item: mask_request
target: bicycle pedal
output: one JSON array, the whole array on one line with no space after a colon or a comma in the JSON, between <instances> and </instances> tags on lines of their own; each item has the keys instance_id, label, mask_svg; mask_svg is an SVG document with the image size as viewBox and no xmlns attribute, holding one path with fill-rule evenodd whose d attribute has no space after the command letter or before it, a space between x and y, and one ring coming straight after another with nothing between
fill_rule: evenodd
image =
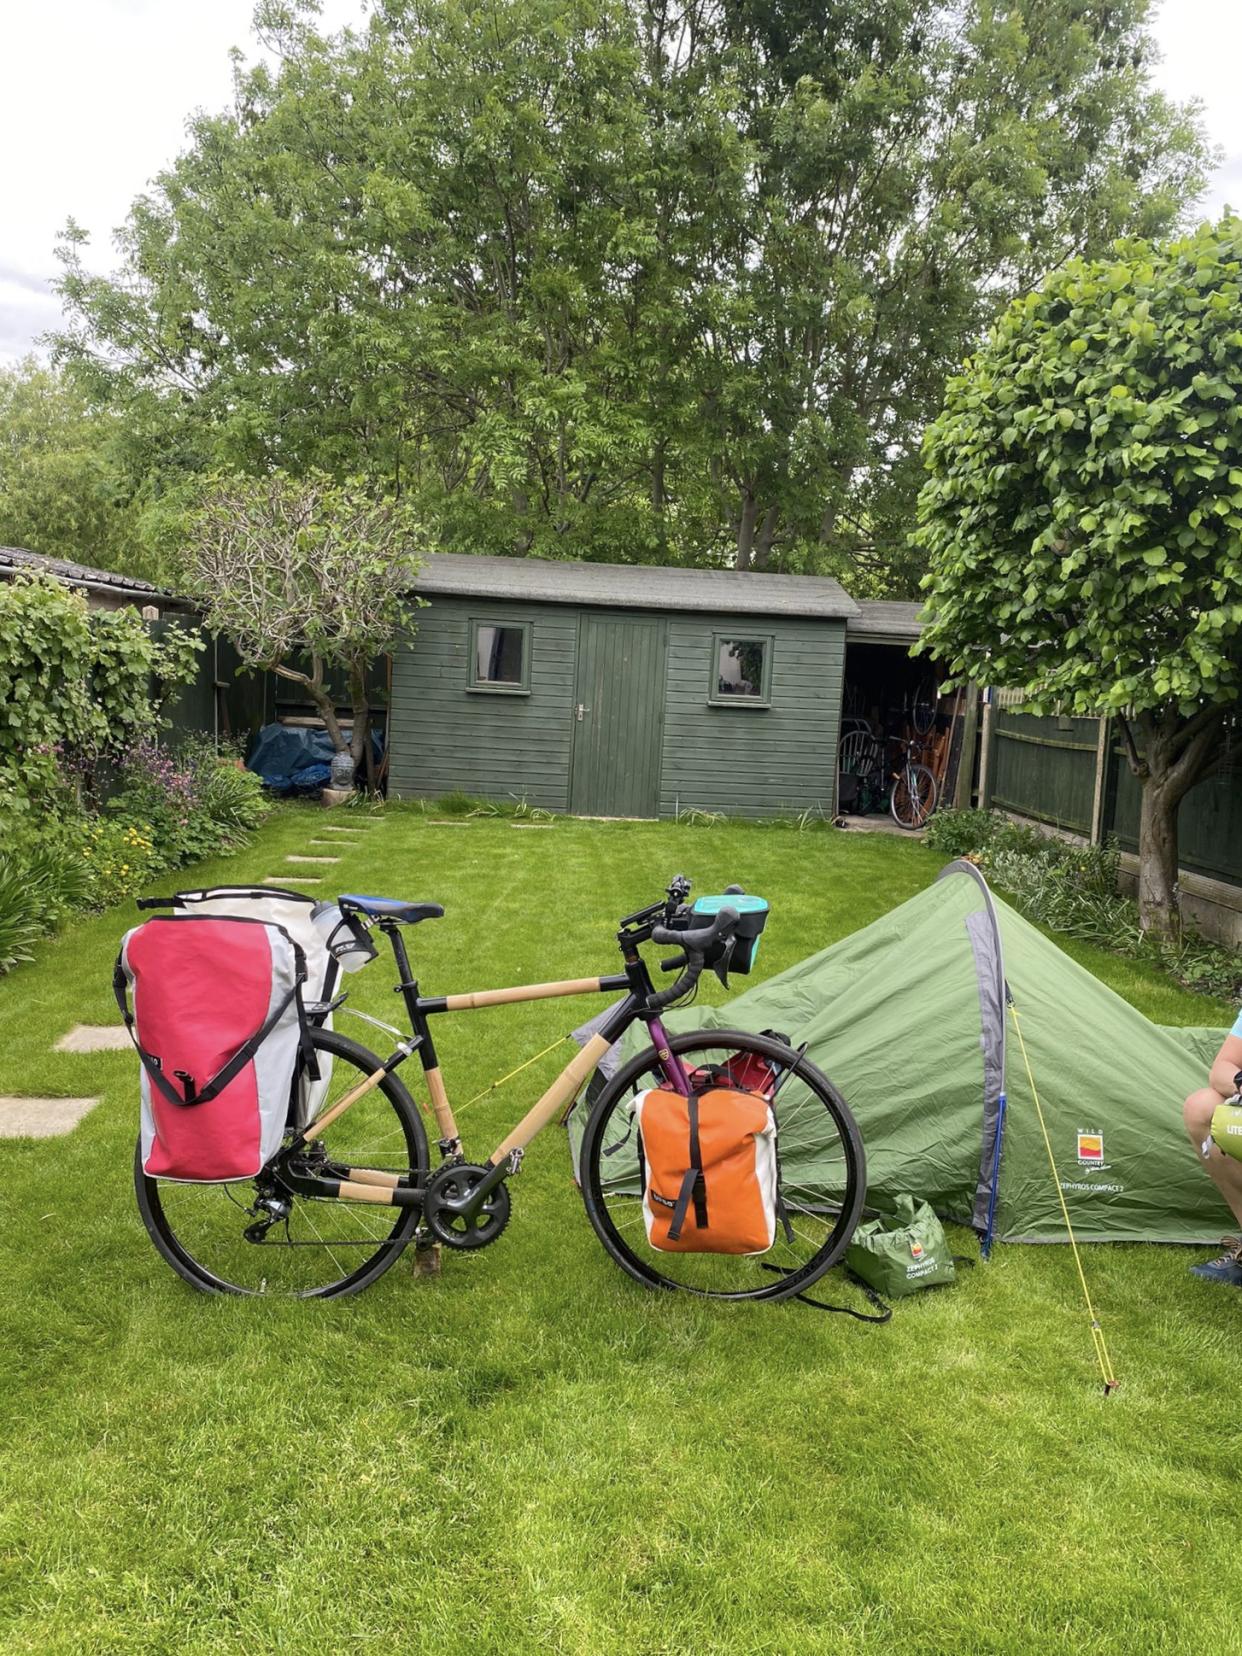
<instances>
[{"instance_id":1,"label":"bicycle pedal","mask_svg":"<svg viewBox=\"0 0 1242 1656\"><path fill-rule=\"evenodd\" d=\"M414 1249L411 1275L416 1278L430 1278L439 1277L442 1273L442 1244L435 1242L428 1246L419 1246Z\"/></svg>"}]
</instances>

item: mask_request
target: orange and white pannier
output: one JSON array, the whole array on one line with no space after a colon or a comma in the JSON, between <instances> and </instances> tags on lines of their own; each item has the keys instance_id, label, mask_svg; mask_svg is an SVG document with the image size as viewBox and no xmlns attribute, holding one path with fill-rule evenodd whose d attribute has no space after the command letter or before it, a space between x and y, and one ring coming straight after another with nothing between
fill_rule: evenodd
<instances>
[{"instance_id":1,"label":"orange and white pannier","mask_svg":"<svg viewBox=\"0 0 1242 1656\"><path fill-rule=\"evenodd\" d=\"M760 1094L717 1086L688 1097L665 1089L650 1089L637 1094L630 1107L638 1124L644 1219L649 1245L663 1251L757 1255L774 1244L779 1210L779 1186L776 1119L769 1101Z\"/></svg>"}]
</instances>

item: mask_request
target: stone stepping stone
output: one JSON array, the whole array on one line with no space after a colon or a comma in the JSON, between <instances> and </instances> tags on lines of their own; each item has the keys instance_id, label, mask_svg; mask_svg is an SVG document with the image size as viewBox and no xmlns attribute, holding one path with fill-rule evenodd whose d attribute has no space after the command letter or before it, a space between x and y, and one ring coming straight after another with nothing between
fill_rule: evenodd
<instances>
[{"instance_id":1,"label":"stone stepping stone","mask_svg":"<svg viewBox=\"0 0 1242 1656\"><path fill-rule=\"evenodd\" d=\"M263 877L260 883L288 888L291 884L296 886L317 885L323 883L321 877L277 875Z\"/></svg>"},{"instance_id":2,"label":"stone stepping stone","mask_svg":"<svg viewBox=\"0 0 1242 1656\"><path fill-rule=\"evenodd\" d=\"M55 1042L54 1050L59 1052L84 1053L131 1049L130 1035L122 1026L94 1026L77 1024Z\"/></svg>"},{"instance_id":3,"label":"stone stepping stone","mask_svg":"<svg viewBox=\"0 0 1242 1656\"><path fill-rule=\"evenodd\" d=\"M288 854L284 860L289 863L300 864L335 864L340 861L340 857L324 855L310 855Z\"/></svg>"},{"instance_id":4,"label":"stone stepping stone","mask_svg":"<svg viewBox=\"0 0 1242 1656\"><path fill-rule=\"evenodd\" d=\"M549 830L553 828L555 824L547 823L511 823L510 826L517 830Z\"/></svg>"},{"instance_id":5,"label":"stone stepping stone","mask_svg":"<svg viewBox=\"0 0 1242 1656\"><path fill-rule=\"evenodd\" d=\"M98 1097L53 1098L18 1096L0 1096L0 1138L47 1138L67 1135L100 1101Z\"/></svg>"},{"instance_id":6,"label":"stone stepping stone","mask_svg":"<svg viewBox=\"0 0 1242 1656\"><path fill-rule=\"evenodd\" d=\"M346 851L359 842L343 842L339 839L333 840L325 840L310 838L307 843L312 846L318 846L326 848L331 848L338 851Z\"/></svg>"},{"instance_id":7,"label":"stone stepping stone","mask_svg":"<svg viewBox=\"0 0 1242 1656\"><path fill-rule=\"evenodd\" d=\"M334 834L355 834L365 832L370 825L368 824L349 827L328 824L321 826L320 832Z\"/></svg>"}]
</instances>

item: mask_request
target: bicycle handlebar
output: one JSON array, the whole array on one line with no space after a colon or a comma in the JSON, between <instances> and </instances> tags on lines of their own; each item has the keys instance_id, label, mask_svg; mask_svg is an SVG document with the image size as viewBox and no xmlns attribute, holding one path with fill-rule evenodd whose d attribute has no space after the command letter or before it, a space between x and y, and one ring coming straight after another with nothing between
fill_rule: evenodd
<instances>
[{"instance_id":1,"label":"bicycle handlebar","mask_svg":"<svg viewBox=\"0 0 1242 1656\"><path fill-rule=\"evenodd\" d=\"M651 940L658 944L676 946L688 955L704 953L716 942L724 939L739 922L739 912L734 909L724 906L707 926L686 930L676 930L660 925L653 926Z\"/></svg>"},{"instance_id":2,"label":"bicycle handlebar","mask_svg":"<svg viewBox=\"0 0 1242 1656\"><path fill-rule=\"evenodd\" d=\"M726 907L720 910L708 926L687 930L676 930L658 925L652 928L651 939L658 944L677 946L682 952L681 956L661 965L670 971L683 963L686 969L670 988L652 996L648 1004L654 1010L659 1010L674 1003L694 988L706 964L706 957L709 950L729 937L739 922L739 911Z\"/></svg>"}]
</instances>

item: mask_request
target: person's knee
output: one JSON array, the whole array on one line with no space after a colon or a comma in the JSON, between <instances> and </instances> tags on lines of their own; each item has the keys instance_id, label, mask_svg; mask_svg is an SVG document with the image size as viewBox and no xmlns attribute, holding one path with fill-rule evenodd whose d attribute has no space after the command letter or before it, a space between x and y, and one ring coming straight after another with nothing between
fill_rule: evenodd
<instances>
[{"instance_id":1,"label":"person's knee","mask_svg":"<svg viewBox=\"0 0 1242 1656\"><path fill-rule=\"evenodd\" d=\"M1213 1088L1205 1088L1193 1093L1186 1098L1183 1108L1183 1115L1186 1126L1192 1135L1204 1136L1210 1127L1212 1116L1216 1108L1221 1102L1220 1096Z\"/></svg>"}]
</instances>

